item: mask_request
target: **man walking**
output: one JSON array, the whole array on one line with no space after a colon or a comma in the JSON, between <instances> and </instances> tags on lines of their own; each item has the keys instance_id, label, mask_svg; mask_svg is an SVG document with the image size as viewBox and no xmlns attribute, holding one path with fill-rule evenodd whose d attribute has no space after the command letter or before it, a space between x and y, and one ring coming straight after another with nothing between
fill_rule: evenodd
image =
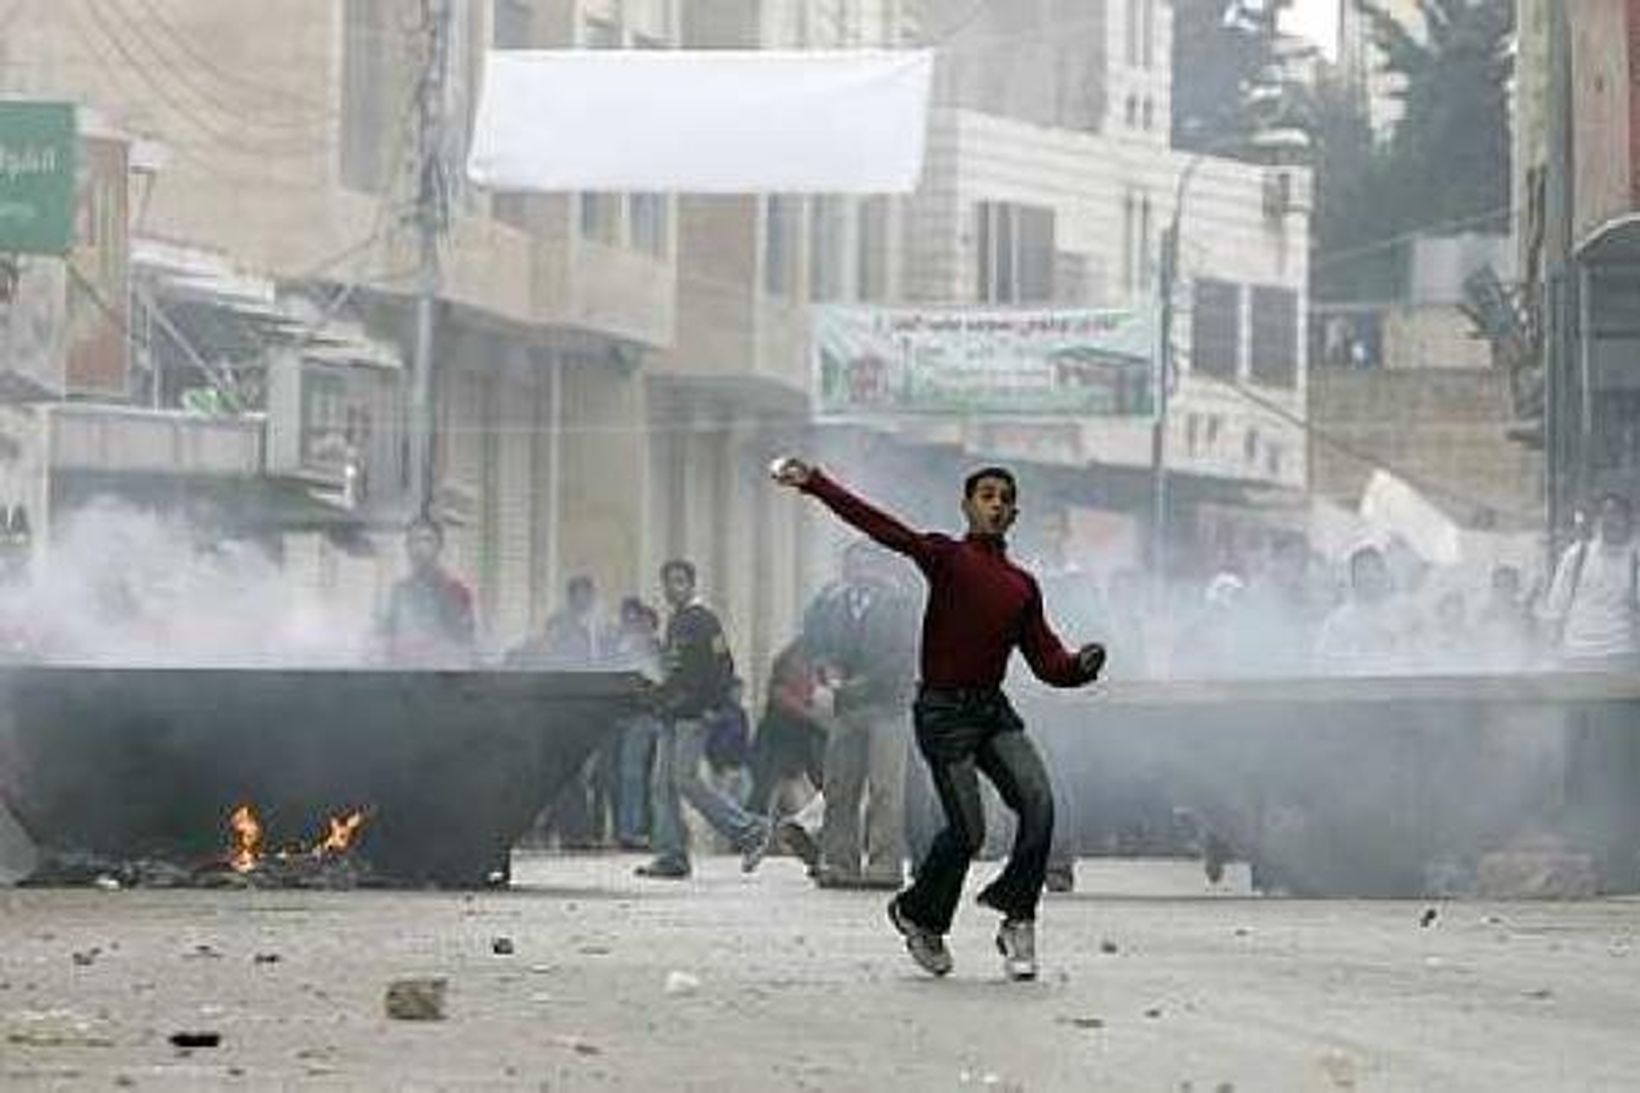
<instances>
[{"instance_id":1,"label":"man walking","mask_svg":"<svg viewBox=\"0 0 1640 1093\"><path fill-rule=\"evenodd\" d=\"M953 964L945 943L969 864L984 842L984 822L978 775L983 772L1018 819L1013 849L1004 871L979 894L980 902L1004 915L996 940L1010 978L1033 979L1037 972L1034 925L1052 839L1053 799L1042 760L1001 688L1010 655L1019 647L1036 676L1053 686L1078 687L1095 679L1104 659L1104 648L1092 643L1071 654L1047 626L1036 581L1007 558L1004 538L1017 516L1017 487L1012 473L1000 467L984 467L966 478L961 506L969 528L964 539L915 531L859 498L804 461L788 457L774 465L776 481L814 496L863 533L914 561L930 584L920 651L921 682L913 707L916 741L929 767L948 825L935 838L912 886L890 901L888 914L916 963L934 975L947 975Z\"/></svg>"},{"instance_id":2,"label":"man walking","mask_svg":"<svg viewBox=\"0 0 1640 1093\"><path fill-rule=\"evenodd\" d=\"M637 868L638 875L663 879L683 879L691 873L681 803L685 799L742 854L742 871L753 872L769 849L770 826L704 781L700 769L706 750L708 734L707 715L727 702L736 672L722 625L715 614L696 597L696 568L687 560L673 559L662 565L661 576L665 599L672 609L663 644L664 678L656 693L656 704L663 722L653 770L652 804L654 811L652 837L655 860Z\"/></svg>"},{"instance_id":3,"label":"man walking","mask_svg":"<svg viewBox=\"0 0 1640 1093\"><path fill-rule=\"evenodd\" d=\"M835 721L825 754L825 806L820 842L820 865L815 878L821 887L899 889L903 880L905 776L909 742L905 708L913 689L915 650L915 606L909 594L898 584L893 558L869 540L852 544L845 553L842 578L822 591L805 615L804 637L833 680ZM861 807L865 809L866 827L862 841Z\"/></svg>"}]
</instances>

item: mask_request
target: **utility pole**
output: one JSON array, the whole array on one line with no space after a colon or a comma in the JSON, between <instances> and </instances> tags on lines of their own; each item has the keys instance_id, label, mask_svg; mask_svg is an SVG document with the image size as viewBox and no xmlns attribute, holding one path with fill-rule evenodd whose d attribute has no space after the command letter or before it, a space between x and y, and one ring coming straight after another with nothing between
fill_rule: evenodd
<instances>
[{"instance_id":1,"label":"utility pole","mask_svg":"<svg viewBox=\"0 0 1640 1093\"><path fill-rule=\"evenodd\" d=\"M447 225L448 201L444 152L449 0L421 0L424 57L417 95L414 222L417 230L418 264L415 343L407 416L408 476L416 513L428 516L433 502L434 478L434 453L433 449L435 320L441 286L439 240Z\"/></svg>"}]
</instances>

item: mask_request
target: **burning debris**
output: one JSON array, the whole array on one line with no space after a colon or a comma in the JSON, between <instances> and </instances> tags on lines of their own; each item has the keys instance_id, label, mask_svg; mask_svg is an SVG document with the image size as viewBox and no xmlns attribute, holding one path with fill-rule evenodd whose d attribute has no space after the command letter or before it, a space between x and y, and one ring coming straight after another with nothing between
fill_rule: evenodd
<instances>
[{"instance_id":1,"label":"burning debris","mask_svg":"<svg viewBox=\"0 0 1640 1093\"><path fill-rule=\"evenodd\" d=\"M49 853L26 883L31 886L92 885L113 891L124 888L235 887L281 887L341 889L382 886L387 882L376 875L356 850L369 813L360 808L327 817L323 831L308 844L269 851L265 824L251 803L241 803L227 817L228 845L226 852L201 864L185 865L154 857L122 861L79 852Z\"/></svg>"}]
</instances>

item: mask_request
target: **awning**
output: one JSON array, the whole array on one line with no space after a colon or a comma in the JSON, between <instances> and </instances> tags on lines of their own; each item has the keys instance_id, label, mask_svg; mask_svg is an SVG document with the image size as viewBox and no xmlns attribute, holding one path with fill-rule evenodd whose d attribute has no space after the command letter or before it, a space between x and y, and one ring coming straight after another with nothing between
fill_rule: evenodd
<instances>
[{"instance_id":1,"label":"awning","mask_svg":"<svg viewBox=\"0 0 1640 1093\"><path fill-rule=\"evenodd\" d=\"M1640 213L1628 213L1608 220L1587 234L1577 245L1575 253L1579 261L1591 264L1609 264L1640 265Z\"/></svg>"},{"instance_id":2,"label":"awning","mask_svg":"<svg viewBox=\"0 0 1640 1093\"><path fill-rule=\"evenodd\" d=\"M908 193L915 189L922 170L933 51L570 50L489 52L468 169L476 184L500 191L636 191L707 193Z\"/></svg>"}]
</instances>

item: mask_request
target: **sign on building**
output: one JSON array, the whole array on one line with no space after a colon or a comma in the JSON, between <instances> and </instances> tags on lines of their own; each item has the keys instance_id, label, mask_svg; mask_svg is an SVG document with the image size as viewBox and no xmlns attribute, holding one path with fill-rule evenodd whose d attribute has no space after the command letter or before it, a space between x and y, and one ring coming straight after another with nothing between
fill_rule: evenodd
<instances>
[{"instance_id":1,"label":"sign on building","mask_svg":"<svg viewBox=\"0 0 1640 1093\"><path fill-rule=\"evenodd\" d=\"M1153 370L1157 332L1150 311L894 309L826 306L814 308L814 360L817 415L834 420L919 415L1117 416L1146 417L1153 413Z\"/></svg>"},{"instance_id":2,"label":"sign on building","mask_svg":"<svg viewBox=\"0 0 1640 1093\"><path fill-rule=\"evenodd\" d=\"M73 104L36 102L0 102L0 252L59 255L67 252L73 240L73 222L76 170L76 116Z\"/></svg>"}]
</instances>

